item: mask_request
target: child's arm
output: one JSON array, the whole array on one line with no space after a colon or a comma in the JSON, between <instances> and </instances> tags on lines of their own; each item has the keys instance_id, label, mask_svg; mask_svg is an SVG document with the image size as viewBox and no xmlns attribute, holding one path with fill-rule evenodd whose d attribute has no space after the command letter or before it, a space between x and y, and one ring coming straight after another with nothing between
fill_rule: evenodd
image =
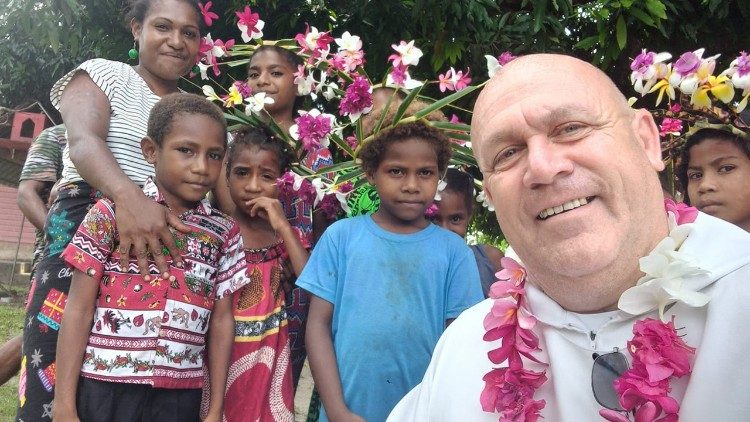
<instances>
[{"instance_id":1,"label":"child's arm","mask_svg":"<svg viewBox=\"0 0 750 422\"><path fill-rule=\"evenodd\" d=\"M66 305L62 318L56 353L56 379L53 414L53 420L58 421L78 420L76 404L77 388L86 346L89 337L99 286L98 282L80 270L74 270Z\"/></svg>"},{"instance_id":2,"label":"child's arm","mask_svg":"<svg viewBox=\"0 0 750 422\"><path fill-rule=\"evenodd\" d=\"M309 252L305 249L295 231L289 222L284 212L280 202L276 199L265 197L261 197L252 200L247 203L251 216L259 215L268 220L274 230L282 237L295 274L299 276L307 262L309 257Z\"/></svg>"},{"instance_id":3,"label":"child's arm","mask_svg":"<svg viewBox=\"0 0 750 422\"><path fill-rule=\"evenodd\" d=\"M309 361L314 380L329 420L334 421L364 421L364 419L349 410L344 400L331 333L331 323L334 305L312 294L311 299L305 338Z\"/></svg>"},{"instance_id":4,"label":"child's arm","mask_svg":"<svg viewBox=\"0 0 750 422\"><path fill-rule=\"evenodd\" d=\"M231 307L231 294L215 301L210 321L210 327L208 333L208 366L210 382L210 402L207 416L204 421L222 421L223 403L226 387L227 377L234 337L234 319Z\"/></svg>"}]
</instances>

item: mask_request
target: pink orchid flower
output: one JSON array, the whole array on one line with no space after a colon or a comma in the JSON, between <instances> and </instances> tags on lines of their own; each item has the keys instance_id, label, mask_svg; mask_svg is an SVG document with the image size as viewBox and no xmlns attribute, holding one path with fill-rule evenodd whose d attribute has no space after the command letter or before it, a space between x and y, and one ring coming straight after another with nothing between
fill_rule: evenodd
<instances>
[{"instance_id":1,"label":"pink orchid flower","mask_svg":"<svg viewBox=\"0 0 750 422\"><path fill-rule=\"evenodd\" d=\"M665 208L667 212L673 214L675 218L678 225L689 223L693 223L696 219L698 215L698 209L694 207L688 205L684 203L677 203L670 199L665 199L664 202Z\"/></svg>"},{"instance_id":2,"label":"pink orchid flower","mask_svg":"<svg viewBox=\"0 0 750 422\"><path fill-rule=\"evenodd\" d=\"M208 1L205 6L199 2L198 5L204 21L209 28L212 24L214 19L218 19L220 17L209 9L212 7L212 1Z\"/></svg>"},{"instance_id":3,"label":"pink orchid flower","mask_svg":"<svg viewBox=\"0 0 750 422\"><path fill-rule=\"evenodd\" d=\"M243 41L247 43L253 39L257 39L262 38L263 34L262 30L264 27L264 21L260 20L258 13L253 13L249 6L245 6L244 11L235 11L236 16L238 17L238 21L237 25L241 32Z\"/></svg>"}]
</instances>

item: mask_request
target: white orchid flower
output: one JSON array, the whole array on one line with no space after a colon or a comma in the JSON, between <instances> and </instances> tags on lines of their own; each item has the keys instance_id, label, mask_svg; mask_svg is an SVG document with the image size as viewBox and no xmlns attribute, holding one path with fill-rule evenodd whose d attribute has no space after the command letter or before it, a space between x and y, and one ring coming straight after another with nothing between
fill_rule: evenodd
<instances>
[{"instance_id":1,"label":"white orchid flower","mask_svg":"<svg viewBox=\"0 0 750 422\"><path fill-rule=\"evenodd\" d=\"M490 55L486 55L484 56L485 58L487 63L488 73L488 77L491 79L501 67L497 58L497 57Z\"/></svg>"},{"instance_id":2,"label":"white orchid flower","mask_svg":"<svg viewBox=\"0 0 750 422\"><path fill-rule=\"evenodd\" d=\"M216 93L213 87L209 85L203 85L202 88L203 93L206 98L210 101L222 101L222 100Z\"/></svg>"},{"instance_id":3,"label":"white orchid flower","mask_svg":"<svg viewBox=\"0 0 750 422\"><path fill-rule=\"evenodd\" d=\"M447 182L443 180L440 180L437 186L436 195L435 193L434 200L436 201L440 201L441 199L441 193L447 186Z\"/></svg>"},{"instance_id":4,"label":"white orchid flower","mask_svg":"<svg viewBox=\"0 0 750 422\"><path fill-rule=\"evenodd\" d=\"M336 98L337 94L335 90L339 89L339 87L336 83L332 82L327 84L325 90L323 90L322 94L324 98L328 101L330 101L334 98Z\"/></svg>"},{"instance_id":5,"label":"white orchid flower","mask_svg":"<svg viewBox=\"0 0 750 422\"><path fill-rule=\"evenodd\" d=\"M359 36L353 35L347 31L342 34L341 38L336 38L335 41L339 48L337 49L340 51L345 51L354 52L358 51L362 49L362 42Z\"/></svg>"},{"instance_id":6,"label":"white orchid flower","mask_svg":"<svg viewBox=\"0 0 750 422\"><path fill-rule=\"evenodd\" d=\"M267 104L273 104L274 102L273 98L267 97L265 92L259 92L245 99L245 101L247 104L246 110L246 114L256 113L256 114L263 110Z\"/></svg>"},{"instance_id":7,"label":"white orchid flower","mask_svg":"<svg viewBox=\"0 0 750 422\"><path fill-rule=\"evenodd\" d=\"M392 48L399 53L400 57L400 61L402 65L407 66L411 65L416 66L423 54L421 50L414 46L415 42L414 39L408 43L401 41L399 45L392 44Z\"/></svg>"},{"instance_id":8,"label":"white orchid flower","mask_svg":"<svg viewBox=\"0 0 750 422\"><path fill-rule=\"evenodd\" d=\"M247 43L254 39L260 39L264 36L262 31L264 27L265 23L263 20L258 20L255 26L257 32L253 31L252 33L248 33L249 27L243 23L239 22L237 25L241 32L241 37L245 43Z\"/></svg>"},{"instance_id":9,"label":"white orchid flower","mask_svg":"<svg viewBox=\"0 0 750 422\"><path fill-rule=\"evenodd\" d=\"M488 211L495 211L494 205L489 199L485 193L483 189L476 197L476 200L482 204Z\"/></svg>"}]
</instances>

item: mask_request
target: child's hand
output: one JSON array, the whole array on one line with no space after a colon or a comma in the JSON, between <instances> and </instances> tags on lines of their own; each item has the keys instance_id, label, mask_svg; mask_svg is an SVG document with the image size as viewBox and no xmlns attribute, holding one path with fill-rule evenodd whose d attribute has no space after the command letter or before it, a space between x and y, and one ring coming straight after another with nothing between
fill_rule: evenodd
<instances>
[{"instance_id":1,"label":"child's hand","mask_svg":"<svg viewBox=\"0 0 750 422\"><path fill-rule=\"evenodd\" d=\"M279 200L267 197L259 197L246 202L246 206L249 214L252 217L258 216L268 221L274 230L280 230L289 225L289 223Z\"/></svg>"},{"instance_id":2,"label":"child's hand","mask_svg":"<svg viewBox=\"0 0 750 422\"><path fill-rule=\"evenodd\" d=\"M80 422L80 420L75 409L67 408L63 406L53 406L53 413L52 418L53 422Z\"/></svg>"}]
</instances>

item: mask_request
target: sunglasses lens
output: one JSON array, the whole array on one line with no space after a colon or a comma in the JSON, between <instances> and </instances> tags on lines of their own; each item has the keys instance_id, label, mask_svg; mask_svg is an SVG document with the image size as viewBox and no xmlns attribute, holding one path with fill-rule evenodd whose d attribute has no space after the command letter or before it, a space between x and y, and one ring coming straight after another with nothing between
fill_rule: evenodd
<instances>
[{"instance_id":1,"label":"sunglasses lens","mask_svg":"<svg viewBox=\"0 0 750 422\"><path fill-rule=\"evenodd\" d=\"M592 371L592 388L594 396L599 404L609 409L621 411L622 409L619 403L619 397L614 387L613 382L627 370L629 366L625 355L619 352L615 352L598 356L595 360Z\"/></svg>"}]
</instances>

